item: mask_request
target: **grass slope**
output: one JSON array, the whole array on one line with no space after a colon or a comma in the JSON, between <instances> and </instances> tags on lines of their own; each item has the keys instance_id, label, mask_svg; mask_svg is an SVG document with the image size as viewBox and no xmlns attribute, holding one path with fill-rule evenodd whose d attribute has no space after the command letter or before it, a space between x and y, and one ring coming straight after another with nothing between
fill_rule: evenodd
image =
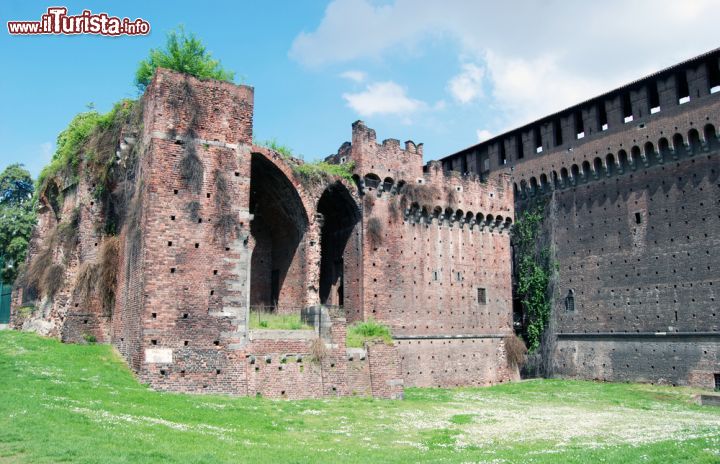
<instances>
[{"instance_id":1,"label":"grass slope","mask_svg":"<svg viewBox=\"0 0 720 464\"><path fill-rule=\"evenodd\" d=\"M248 462L258 463L459 462L551 462L580 463L591 462L708 463L720 461L720 409L702 408L691 403L691 389L638 385L549 380L514 383L483 389L407 389L405 401L390 401L356 398L288 402L262 399L156 393L139 384L109 346L65 345L29 334L0 331L0 463L48 463L52 462L113 463L175 462L180 463Z\"/></svg>"}]
</instances>

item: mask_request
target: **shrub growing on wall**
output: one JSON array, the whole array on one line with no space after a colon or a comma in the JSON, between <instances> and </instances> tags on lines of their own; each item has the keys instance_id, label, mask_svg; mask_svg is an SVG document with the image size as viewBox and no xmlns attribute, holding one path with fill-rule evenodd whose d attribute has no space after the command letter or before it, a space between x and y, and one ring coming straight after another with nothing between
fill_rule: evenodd
<instances>
[{"instance_id":1,"label":"shrub growing on wall","mask_svg":"<svg viewBox=\"0 0 720 464\"><path fill-rule=\"evenodd\" d=\"M158 67L166 68L203 79L214 79L233 82L234 73L223 68L219 60L213 59L211 54L197 37L191 33L186 33L182 26L176 30L170 31L167 35L165 49L152 49L148 58L140 62L139 66L136 72L136 84L141 91L150 83Z\"/></svg>"}]
</instances>

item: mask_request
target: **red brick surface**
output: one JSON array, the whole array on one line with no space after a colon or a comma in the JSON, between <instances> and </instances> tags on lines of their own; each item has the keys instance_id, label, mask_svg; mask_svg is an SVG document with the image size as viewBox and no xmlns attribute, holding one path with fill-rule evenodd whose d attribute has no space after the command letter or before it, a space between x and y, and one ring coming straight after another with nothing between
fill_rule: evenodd
<instances>
[{"instance_id":1,"label":"red brick surface","mask_svg":"<svg viewBox=\"0 0 720 464\"><path fill-rule=\"evenodd\" d=\"M83 308L73 306L72 296L79 265L96 261L104 218L102 207L92 202L91 187L82 183L66 192L63 217L76 207L81 209L79 241L69 261L66 284L53 301L44 302L45 312L32 316L28 322L43 325L45 333L78 342L88 334L114 345L141 379L157 389L188 392L211 392L284 398L306 398L359 394L401 399L404 385L452 385L489 384L513 377L504 360L504 347L498 338L511 333L511 292L509 230L513 215L513 199L508 176L501 175L482 183L476 178L445 175L436 164L423 173L422 146L408 141L403 150L395 139L376 144L373 131L360 122L353 125L353 144L343 146L333 162L355 162L357 180L374 173L387 181L384 191L335 178L307 179L292 168L297 162L252 143L253 90L249 87L196 79L161 69L144 94L142 131L137 137L139 157L131 209L139 214L122 229L116 301L112 314L103 314L98 300ZM325 356L312 358L318 334L254 334L247 329L250 307L275 305L278 312L296 312L322 303L331 306L330 330L322 334ZM399 339L394 345L374 343L361 350L346 350L346 319L352 322L374 318L387 324ZM403 204L401 183L418 184L437 190L437 197L422 205ZM44 208L30 253L34 257L54 226L54 214ZM182 160L195 153L202 168L198 189L182 176ZM369 220L381 223L381 243L373 242L367 230ZM221 219L231 217L236 225L229 233L218 227ZM444 212L433 220L421 218L421 209ZM454 366L451 375L435 375L448 365ZM486 301L478 302L478 288L484 289ZM226 191L229 201L218 201ZM423 341L406 341L421 335Z\"/></svg>"}]
</instances>

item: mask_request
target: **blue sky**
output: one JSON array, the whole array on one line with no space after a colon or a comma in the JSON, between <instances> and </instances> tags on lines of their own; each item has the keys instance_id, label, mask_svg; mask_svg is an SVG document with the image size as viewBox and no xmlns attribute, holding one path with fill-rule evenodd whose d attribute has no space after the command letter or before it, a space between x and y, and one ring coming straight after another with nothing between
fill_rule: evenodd
<instances>
[{"instance_id":1,"label":"blue sky","mask_svg":"<svg viewBox=\"0 0 720 464\"><path fill-rule=\"evenodd\" d=\"M56 136L90 101L103 113L121 98L138 96L132 80L138 63L153 48L164 44L165 32L181 24L199 36L217 59L255 89L255 136L259 139L275 138L311 160L332 154L350 135L351 122L361 118L378 131L378 139L391 138L424 142L426 160L442 157L478 141L720 45L715 25L720 0L653 0L586 2L548 0L505 2L405 0L387 1L352 0L316 1L152 2L148 1L96 2L62 2L73 15L85 9L149 21L153 32L147 37L53 36L9 36L4 23L9 20L34 20L57 2L4 1L0 7L3 30L0 34L0 139L0 169L13 162L23 162L35 176L54 153Z\"/></svg>"}]
</instances>

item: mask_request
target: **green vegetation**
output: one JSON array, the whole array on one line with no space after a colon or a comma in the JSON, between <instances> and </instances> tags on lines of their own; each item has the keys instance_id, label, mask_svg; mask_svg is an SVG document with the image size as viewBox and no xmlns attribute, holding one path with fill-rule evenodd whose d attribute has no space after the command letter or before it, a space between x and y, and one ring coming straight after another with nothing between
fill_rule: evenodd
<instances>
[{"instance_id":1,"label":"green vegetation","mask_svg":"<svg viewBox=\"0 0 720 464\"><path fill-rule=\"evenodd\" d=\"M339 177L351 182L354 166L353 162L341 164L332 164L324 161L306 162L300 162L296 159L302 160L303 156L294 152L292 148L286 145L279 143L276 138L266 140L253 140L254 144L268 148L278 153L285 159L289 161L294 173L306 184L314 184L329 180L333 177Z\"/></svg>"},{"instance_id":2,"label":"green vegetation","mask_svg":"<svg viewBox=\"0 0 720 464\"><path fill-rule=\"evenodd\" d=\"M376 341L374 340L382 341L388 344L392 344L393 342L389 328L371 318L370 317L367 321L359 322L352 325L347 328L346 343L348 347L363 347L365 342Z\"/></svg>"},{"instance_id":3,"label":"green vegetation","mask_svg":"<svg viewBox=\"0 0 720 464\"><path fill-rule=\"evenodd\" d=\"M50 163L41 171L37 183L39 195L43 195L48 187L48 182L52 179L60 178L63 183L62 188L75 184L78 179L79 167L84 158L95 168L94 172L100 181L96 191L96 196L101 196L104 188L107 188L107 177L115 159L115 146L121 127L133 111L136 101L124 99L114 105L108 113L101 114L94 110L81 113L75 116L66 129L61 132L57 140L57 147ZM108 137L107 131L111 132L117 137Z\"/></svg>"},{"instance_id":4,"label":"green vegetation","mask_svg":"<svg viewBox=\"0 0 720 464\"><path fill-rule=\"evenodd\" d=\"M135 79L138 89L142 92L151 81L158 67L169 69L194 76L201 79L213 79L232 82L234 78L234 73L223 68L219 60L213 59L211 54L202 43L194 34L186 32L181 25L177 30L173 30L168 33L164 49L151 49L148 58L140 62Z\"/></svg>"},{"instance_id":5,"label":"green vegetation","mask_svg":"<svg viewBox=\"0 0 720 464\"><path fill-rule=\"evenodd\" d=\"M17 314L20 318L24 318L29 316L35 311L35 307L33 306L22 306L17 309Z\"/></svg>"},{"instance_id":6,"label":"green vegetation","mask_svg":"<svg viewBox=\"0 0 720 464\"><path fill-rule=\"evenodd\" d=\"M293 170L304 182L311 183L321 182L333 176L342 178L348 181L352 181L352 175L355 163L333 164L322 161L316 161L316 162L293 165Z\"/></svg>"},{"instance_id":7,"label":"green vegetation","mask_svg":"<svg viewBox=\"0 0 720 464\"><path fill-rule=\"evenodd\" d=\"M41 186L45 185L47 179L58 176L66 177L74 184L77 180L78 169L81 161L81 149L90 136L98 127L101 116L97 111L92 110L76 115L65 130L60 133L57 139L57 147L49 165L42 170L38 179L38 185Z\"/></svg>"},{"instance_id":8,"label":"green vegetation","mask_svg":"<svg viewBox=\"0 0 720 464\"><path fill-rule=\"evenodd\" d=\"M36 220L33 182L29 172L19 164L11 164L0 175L0 280L5 282L12 283L18 275L18 266L25 261L28 244Z\"/></svg>"},{"instance_id":9,"label":"green vegetation","mask_svg":"<svg viewBox=\"0 0 720 464\"><path fill-rule=\"evenodd\" d=\"M295 157L302 157L302 155L296 156L293 151L292 148L286 145L279 143L276 138L274 138L267 140L253 140L253 144L265 147L270 149L278 153L287 159Z\"/></svg>"},{"instance_id":10,"label":"green vegetation","mask_svg":"<svg viewBox=\"0 0 720 464\"><path fill-rule=\"evenodd\" d=\"M404 401L393 401L354 397L334 399L290 401L208 395L189 395L153 392L139 383L108 345L66 345L30 334L6 331L0 333L0 391L4 392L0 407L0 461L11 463L189 463L246 462L269 463L403 463L426 462L586 463L595 462L630 463L716 463L720 457L720 409L694 405L691 389L643 385L551 380L526 381L487 388L436 389L407 389Z\"/></svg>"},{"instance_id":11,"label":"green vegetation","mask_svg":"<svg viewBox=\"0 0 720 464\"><path fill-rule=\"evenodd\" d=\"M549 320L551 312L551 297L549 291L550 277L555 264L551 263L549 247L539 244L540 233L544 216L544 208L537 203L527 208L516 222L514 227L513 240L516 246L517 260L517 293L520 298L528 319L525 336L528 344L528 351L533 352L540 346L543 332Z\"/></svg>"},{"instance_id":12,"label":"green vegetation","mask_svg":"<svg viewBox=\"0 0 720 464\"><path fill-rule=\"evenodd\" d=\"M301 321L300 314L296 313L286 314L279 314L272 312L268 312L255 309L251 309L250 314L250 329L262 329L285 330L309 330L313 328L306 324Z\"/></svg>"}]
</instances>

